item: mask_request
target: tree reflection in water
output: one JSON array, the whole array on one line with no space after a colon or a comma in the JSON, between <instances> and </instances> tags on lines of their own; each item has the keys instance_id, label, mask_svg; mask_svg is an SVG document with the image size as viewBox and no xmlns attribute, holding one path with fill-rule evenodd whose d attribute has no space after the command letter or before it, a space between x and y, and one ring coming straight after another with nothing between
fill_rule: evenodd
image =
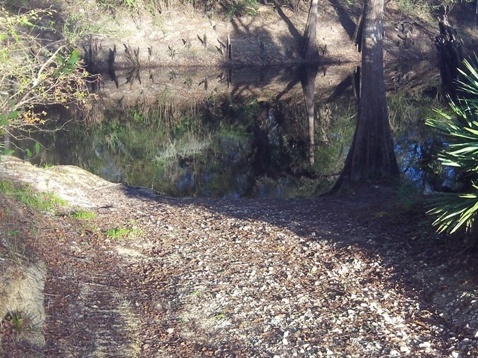
<instances>
[{"instance_id":1,"label":"tree reflection in water","mask_svg":"<svg viewBox=\"0 0 478 358\"><path fill-rule=\"evenodd\" d=\"M127 81L118 74L110 82L106 79L98 91L98 102L92 105L88 125L69 123L63 131L54 134L42 133L34 137L46 148L31 160L38 164L74 164L112 181L151 188L159 193L174 196L251 197L301 197L313 195L327 190L341 170L355 127L356 102L353 84L354 66L337 66L325 68L266 68L190 70L164 69L142 76L142 83ZM421 127L425 114L424 105L432 107L433 99L423 101L426 86L415 85L416 91L389 91L390 112L402 169L419 166L410 162L410 151L418 145L426 146L425 135ZM33 146L31 142L16 143L23 148ZM407 105L416 106L413 111Z\"/></svg>"}]
</instances>

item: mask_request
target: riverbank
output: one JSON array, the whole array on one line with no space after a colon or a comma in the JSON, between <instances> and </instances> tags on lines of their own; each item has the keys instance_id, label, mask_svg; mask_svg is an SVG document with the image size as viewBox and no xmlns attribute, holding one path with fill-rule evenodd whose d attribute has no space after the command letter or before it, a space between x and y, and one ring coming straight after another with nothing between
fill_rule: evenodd
<instances>
[{"instance_id":1,"label":"riverbank","mask_svg":"<svg viewBox=\"0 0 478 358\"><path fill-rule=\"evenodd\" d=\"M43 266L45 321L28 327L26 318L23 326L4 316L2 323L3 352L12 357L48 357L109 355L119 357L246 356L250 357L303 355L313 357L345 354L351 357L374 356L474 356L478 354L477 257L462 252L461 244L436 237L429 225L418 200L411 207L404 192L379 186L357 188L332 198L281 200L242 200L178 199L154 195L146 190L109 183L76 167L37 168L12 157L1 157L1 180L12 179L17 183L29 183L42 190L51 190L68 203L51 212L37 212L7 195L1 194L2 265L9 262L18 267L24 263L23 258ZM35 329L42 331L45 346L24 338ZM22 258L12 263L14 247L21 247Z\"/></svg>"},{"instance_id":2,"label":"riverbank","mask_svg":"<svg viewBox=\"0 0 478 358\"><path fill-rule=\"evenodd\" d=\"M177 5L163 9L116 7L112 9L93 2L74 1L62 3L60 15L66 23L67 36L77 42L93 73L111 69L164 67L175 66L237 66L260 65L287 65L300 63L300 41L305 28L308 14L308 5L300 2L295 6L277 6L272 3L258 5L252 13L228 18L224 13L211 11L202 12L189 5ZM384 22L384 62L393 62L399 60L436 60L435 38L439 33L436 14L431 15L418 6L411 9L401 8L396 1L389 1L387 5ZM325 64L351 63L361 61L354 43L354 34L361 10L361 5L349 2L320 0L319 5L319 15L317 31L317 44L320 52L318 61ZM469 3L455 4L449 15L450 22L464 41L464 48L473 51L477 38L474 29L474 5Z\"/></svg>"}]
</instances>

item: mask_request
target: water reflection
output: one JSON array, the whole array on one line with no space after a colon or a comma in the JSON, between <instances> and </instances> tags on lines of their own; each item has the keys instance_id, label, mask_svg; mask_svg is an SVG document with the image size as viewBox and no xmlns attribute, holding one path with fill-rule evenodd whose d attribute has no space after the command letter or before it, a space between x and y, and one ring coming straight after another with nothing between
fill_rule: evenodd
<instances>
[{"instance_id":1,"label":"water reflection","mask_svg":"<svg viewBox=\"0 0 478 358\"><path fill-rule=\"evenodd\" d=\"M174 68L143 71L142 73L115 73L110 79L107 73L97 91L98 99L88 114L88 125L70 123L63 131L50 135L45 132L35 138L47 148L31 160L38 164L71 164L80 166L111 181L151 188L162 194L177 196L254 197L286 197L309 196L327 190L341 169L355 128L356 103L354 81L356 70L348 65L324 68L263 68L188 70ZM417 146L426 146L422 123L436 104L433 98L424 99L423 87L415 84L412 92L409 87L399 96L400 90L390 96L391 120L397 140L397 151L404 172L408 175L419 168ZM405 86L418 78L412 76L400 84ZM391 80L391 86L398 87L397 83Z\"/></svg>"}]
</instances>

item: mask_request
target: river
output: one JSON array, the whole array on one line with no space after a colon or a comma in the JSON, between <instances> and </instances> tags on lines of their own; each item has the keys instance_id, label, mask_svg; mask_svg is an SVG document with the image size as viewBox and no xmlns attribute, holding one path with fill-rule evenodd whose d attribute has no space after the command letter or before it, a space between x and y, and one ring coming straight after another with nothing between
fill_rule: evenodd
<instances>
[{"instance_id":1,"label":"river","mask_svg":"<svg viewBox=\"0 0 478 358\"><path fill-rule=\"evenodd\" d=\"M16 155L27 159L38 165L70 164L79 166L110 181L150 188L161 194L174 196L227 197L262 197L277 198L306 197L324 192L331 186L339 173L351 142L355 126L358 86L355 66L350 64L346 66L320 66L312 72L300 67L196 68L157 68L101 74L101 84L92 89L97 96L87 112L51 111L53 117L65 124L62 130L35 134L33 140L17 142ZM439 73L427 63L390 64L386 71L390 121L394 135L396 152L404 176L415 182L423 182L424 169L431 165L431 151L435 143L434 137L423 124L426 118L434 115L433 108L439 107ZM314 116L308 116L307 105L313 106Z\"/></svg>"}]
</instances>

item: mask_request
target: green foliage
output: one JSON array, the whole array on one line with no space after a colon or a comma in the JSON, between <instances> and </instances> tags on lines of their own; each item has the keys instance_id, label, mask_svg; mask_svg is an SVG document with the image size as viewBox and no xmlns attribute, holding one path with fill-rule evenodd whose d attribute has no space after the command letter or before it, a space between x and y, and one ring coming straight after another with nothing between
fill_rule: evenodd
<instances>
[{"instance_id":1,"label":"green foliage","mask_svg":"<svg viewBox=\"0 0 478 358\"><path fill-rule=\"evenodd\" d=\"M199 1L189 0L185 1L175 0L98 0L97 3L103 8L114 13L121 9L131 12L141 9L146 9L152 13L158 12L161 13L165 10L186 5L193 8L204 12L210 15L212 14L225 15L229 18L238 17L246 15L257 15L259 5L257 0L217 0Z\"/></svg>"},{"instance_id":2,"label":"green foliage","mask_svg":"<svg viewBox=\"0 0 478 358\"><path fill-rule=\"evenodd\" d=\"M0 80L0 131L11 133L21 131L30 131L43 125L47 120L48 114L43 108L50 105L61 105L67 107L74 104L80 106L86 103L88 92L86 84L87 72L83 69L78 49L74 49L66 43L60 44L55 48L48 44L47 34L54 33L53 10L45 9L35 9L19 13L12 14L0 7L0 71L1 75Z\"/></svg>"},{"instance_id":3,"label":"green foliage","mask_svg":"<svg viewBox=\"0 0 478 358\"><path fill-rule=\"evenodd\" d=\"M4 180L0 180L0 192L13 197L18 201L33 209L41 211L53 211L59 207L67 204L66 201L51 193L42 193L35 191L30 187L26 186L15 185L12 181Z\"/></svg>"},{"instance_id":4,"label":"green foliage","mask_svg":"<svg viewBox=\"0 0 478 358\"><path fill-rule=\"evenodd\" d=\"M6 316L6 320L11 322L11 323L17 334L18 334L22 333L25 329L26 323L27 320L25 315L20 311L16 310L17 311L9 311Z\"/></svg>"},{"instance_id":5,"label":"green foliage","mask_svg":"<svg viewBox=\"0 0 478 358\"><path fill-rule=\"evenodd\" d=\"M114 228L108 229L106 234L108 238L116 240L122 240L120 239L130 238L133 236L139 235L141 232L138 228L126 227L116 227Z\"/></svg>"},{"instance_id":6,"label":"green foliage","mask_svg":"<svg viewBox=\"0 0 478 358\"><path fill-rule=\"evenodd\" d=\"M80 209L81 210L77 210L71 213L70 216L78 220L92 220L96 218L96 213L92 211L88 210L84 210Z\"/></svg>"},{"instance_id":7,"label":"green foliage","mask_svg":"<svg viewBox=\"0 0 478 358\"><path fill-rule=\"evenodd\" d=\"M411 127L416 132L420 131L422 122L420 119L429 117L434 114L433 108L438 108L441 104L438 97L425 96L423 93L424 89L417 86L417 88L413 90L399 91L394 92L388 97L389 109L389 118L392 131L395 137L409 136ZM435 86L439 86L438 82Z\"/></svg>"},{"instance_id":8,"label":"green foliage","mask_svg":"<svg viewBox=\"0 0 478 358\"><path fill-rule=\"evenodd\" d=\"M41 147L40 143L36 141L33 147L33 150L29 149L31 148L26 148L22 151L24 151L24 157L29 160L33 158L34 156L38 156L40 152L41 148Z\"/></svg>"},{"instance_id":9,"label":"green foliage","mask_svg":"<svg viewBox=\"0 0 478 358\"><path fill-rule=\"evenodd\" d=\"M140 0L99 0L98 3L101 6L109 8L114 8L119 6L131 9L137 8L140 4Z\"/></svg>"},{"instance_id":10,"label":"green foliage","mask_svg":"<svg viewBox=\"0 0 478 358\"><path fill-rule=\"evenodd\" d=\"M471 232L475 223L476 214L478 210L478 186L473 185L474 192L462 194L458 193L441 193L432 198L431 200L433 208L427 212L436 218L432 225L437 227L437 232L447 232L451 234L455 233L459 229L464 226L466 231Z\"/></svg>"},{"instance_id":11,"label":"green foliage","mask_svg":"<svg viewBox=\"0 0 478 358\"><path fill-rule=\"evenodd\" d=\"M13 329L13 333L18 337L24 334L29 334L40 333L42 329L37 317L30 312L16 309L18 310L8 310L3 319L5 323Z\"/></svg>"},{"instance_id":12,"label":"green foliage","mask_svg":"<svg viewBox=\"0 0 478 358\"><path fill-rule=\"evenodd\" d=\"M443 166L451 168L457 173L457 177L462 181L462 186L466 192L460 193L446 193L434 195L431 201L433 207L428 213L436 218L433 224L439 232L453 233L463 227L468 234L475 230L478 208L478 88L478 73L474 64L464 60L465 70L459 70L464 78L459 84L464 96L458 102L449 101L455 116L453 117L441 111L437 111L441 119L428 119L426 124L437 130L443 137L447 143L438 154L438 159Z\"/></svg>"},{"instance_id":13,"label":"green foliage","mask_svg":"<svg viewBox=\"0 0 478 358\"><path fill-rule=\"evenodd\" d=\"M9 321L15 330L17 334L19 334L24 330L25 320L23 313L20 311L11 311L6 314L6 321Z\"/></svg>"},{"instance_id":14,"label":"green foliage","mask_svg":"<svg viewBox=\"0 0 478 358\"><path fill-rule=\"evenodd\" d=\"M448 7L450 10L455 4L463 2L471 2L476 0L397 0L397 3L400 10L402 12L406 15L412 15L433 20L437 15L441 15L443 12L443 7Z\"/></svg>"},{"instance_id":15,"label":"green foliage","mask_svg":"<svg viewBox=\"0 0 478 358\"><path fill-rule=\"evenodd\" d=\"M256 15L257 13L258 4L256 0L220 0L220 4L224 7L226 14L228 18L239 17L245 15Z\"/></svg>"},{"instance_id":16,"label":"green foliage","mask_svg":"<svg viewBox=\"0 0 478 358\"><path fill-rule=\"evenodd\" d=\"M304 106L281 103L271 103L266 105L248 97L213 94L208 98L206 103L189 106L178 105L165 90L161 99L153 104L140 104L127 108L125 113L116 112L116 108L109 109L104 116L109 119L92 125L86 133L82 126L70 126L67 135L57 136L57 148L67 148L73 153L82 153L81 161L84 168L109 180L152 189L158 193L176 196L180 195L221 197L231 195L256 195L290 197L308 196L316 190L323 192L329 187L334 174L340 172L354 129L353 117L356 110L354 102L347 99L333 105L329 103L316 130L315 164L311 165L308 159L309 146L307 123L304 119ZM263 116L268 107L269 116ZM324 184L317 188L319 182Z\"/></svg>"}]
</instances>

